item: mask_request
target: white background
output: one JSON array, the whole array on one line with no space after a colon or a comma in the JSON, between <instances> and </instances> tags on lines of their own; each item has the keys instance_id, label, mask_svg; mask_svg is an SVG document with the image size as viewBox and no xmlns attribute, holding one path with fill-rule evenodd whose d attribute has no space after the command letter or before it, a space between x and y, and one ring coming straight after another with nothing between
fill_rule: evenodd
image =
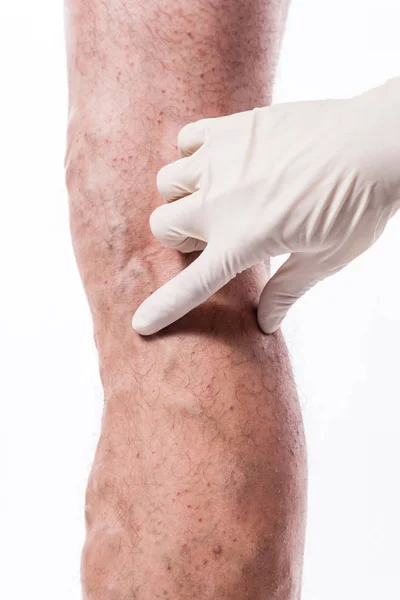
<instances>
[{"instance_id":1,"label":"white background","mask_svg":"<svg viewBox=\"0 0 400 600\"><path fill-rule=\"evenodd\" d=\"M0 596L6 599L79 600L79 555L83 540L83 501L85 484L98 434L102 401L89 314L71 250L63 169L67 102L63 31L62 1L1 0L0 9L0 143L1 161L0 246L2 291L0 301L1 416L0 421ZM400 220L397 216L375 247L341 273L319 285L297 304L284 325L294 364L308 436L310 473L309 508L303 600L340 600L399 598L400 592L399 400L400 318L399 248ZM352 96L400 73L400 10L397 0L331 0L293 0L285 36L274 101Z\"/></svg>"}]
</instances>

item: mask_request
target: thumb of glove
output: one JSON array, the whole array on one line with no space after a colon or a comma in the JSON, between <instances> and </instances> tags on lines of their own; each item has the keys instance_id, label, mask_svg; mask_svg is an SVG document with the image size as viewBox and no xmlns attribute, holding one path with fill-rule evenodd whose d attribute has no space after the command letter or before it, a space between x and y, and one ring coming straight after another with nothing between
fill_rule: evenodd
<instances>
[{"instance_id":1,"label":"thumb of glove","mask_svg":"<svg viewBox=\"0 0 400 600\"><path fill-rule=\"evenodd\" d=\"M279 328L287 313L296 301L316 284L333 271L321 259L326 257L321 253L299 253L292 254L271 278L266 285L260 297L257 315L259 326L266 333L273 333Z\"/></svg>"}]
</instances>

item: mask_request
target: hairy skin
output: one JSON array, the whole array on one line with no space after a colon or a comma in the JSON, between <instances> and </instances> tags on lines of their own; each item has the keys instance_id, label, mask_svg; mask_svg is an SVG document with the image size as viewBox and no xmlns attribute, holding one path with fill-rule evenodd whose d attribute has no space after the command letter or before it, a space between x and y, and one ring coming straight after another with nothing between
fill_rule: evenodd
<instances>
[{"instance_id":1,"label":"hairy skin","mask_svg":"<svg viewBox=\"0 0 400 600\"><path fill-rule=\"evenodd\" d=\"M130 327L133 312L146 296L191 260L160 245L151 235L147 218L160 201L154 182L160 166L177 158L176 134L185 123L207 116L218 116L269 103L287 4L265 0L67 0L66 5L70 103L70 115L66 161L73 245L92 313L105 400L101 434L87 490L86 506L87 538L82 559L83 592L87 600L221 599L236 600L298 600L300 596L306 505L306 458L302 420L285 345L281 335L264 336L257 327L254 310L269 269L266 264L243 273L202 306L156 336L141 338Z\"/></svg>"}]
</instances>

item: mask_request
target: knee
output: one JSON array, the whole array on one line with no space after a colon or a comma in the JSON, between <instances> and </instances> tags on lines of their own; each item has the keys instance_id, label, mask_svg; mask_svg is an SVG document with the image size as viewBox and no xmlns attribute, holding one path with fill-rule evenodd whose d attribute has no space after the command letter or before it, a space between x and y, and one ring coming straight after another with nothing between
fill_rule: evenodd
<instances>
[{"instance_id":1,"label":"knee","mask_svg":"<svg viewBox=\"0 0 400 600\"><path fill-rule=\"evenodd\" d=\"M112 130L100 130L95 116L88 118L83 110L74 115L69 124L67 134L67 145L65 159L66 186L72 201L78 196L95 203L98 195L99 189L107 187L114 174L114 167L111 155L112 149L107 147L111 137L115 135Z\"/></svg>"}]
</instances>

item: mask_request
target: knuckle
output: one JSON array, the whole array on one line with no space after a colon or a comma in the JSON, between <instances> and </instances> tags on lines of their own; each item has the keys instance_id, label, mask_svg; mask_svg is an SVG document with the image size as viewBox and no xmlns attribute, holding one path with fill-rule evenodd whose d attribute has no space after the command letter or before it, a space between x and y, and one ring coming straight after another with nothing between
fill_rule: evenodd
<instances>
[{"instance_id":1,"label":"knuckle","mask_svg":"<svg viewBox=\"0 0 400 600\"><path fill-rule=\"evenodd\" d=\"M152 233L156 238L160 240L164 239L167 228L166 226L165 213L165 206L160 206L155 209L151 214L149 220L150 228Z\"/></svg>"},{"instance_id":2,"label":"knuckle","mask_svg":"<svg viewBox=\"0 0 400 600\"><path fill-rule=\"evenodd\" d=\"M177 141L178 148L184 153L190 153L190 150L193 144L200 145L204 140L204 133L206 129L210 123L213 119L208 118L204 118L196 121L191 122L187 124L178 132Z\"/></svg>"},{"instance_id":3,"label":"knuckle","mask_svg":"<svg viewBox=\"0 0 400 600\"><path fill-rule=\"evenodd\" d=\"M190 122L181 128L177 136L177 146L183 150L186 148L187 144L187 136L188 134L195 124L195 122Z\"/></svg>"},{"instance_id":4,"label":"knuckle","mask_svg":"<svg viewBox=\"0 0 400 600\"><path fill-rule=\"evenodd\" d=\"M157 188L159 192L163 197L168 196L168 192L170 187L169 165L166 165L159 170L157 174L156 180Z\"/></svg>"}]
</instances>

